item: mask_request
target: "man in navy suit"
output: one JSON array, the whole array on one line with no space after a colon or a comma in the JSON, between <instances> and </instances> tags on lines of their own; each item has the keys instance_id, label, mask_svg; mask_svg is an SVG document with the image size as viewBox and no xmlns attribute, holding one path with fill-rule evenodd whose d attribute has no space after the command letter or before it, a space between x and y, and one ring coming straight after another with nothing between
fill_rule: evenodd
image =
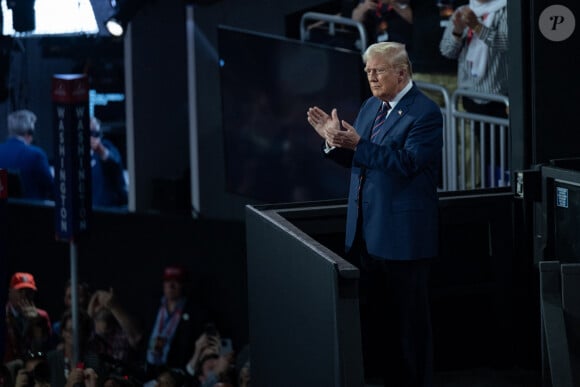
<instances>
[{"instance_id":1,"label":"man in navy suit","mask_svg":"<svg viewBox=\"0 0 580 387\"><path fill-rule=\"evenodd\" d=\"M440 108L413 84L411 65L404 45L392 41L370 45L363 56L365 70L373 96L364 102L353 125L339 118L337 110L333 109L329 114L318 107L310 107L307 113L308 122L325 141L323 148L325 156L351 169L345 241L347 255L361 265L361 319L365 369L377 355L386 386L432 386L433 359L428 284L429 263L438 255L438 202L437 187L442 148L442 130L443 120ZM368 343L378 343L379 348L373 352Z\"/></svg>"},{"instance_id":2,"label":"man in navy suit","mask_svg":"<svg viewBox=\"0 0 580 387\"><path fill-rule=\"evenodd\" d=\"M102 134L100 121L95 117L91 117L90 123L91 137L91 163L92 185L92 201L94 206L123 206L127 204L127 185L124 176L124 169L120 152L109 140L103 138Z\"/></svg>"},{"instance_id":3,"label":"man in navy suit","mask_svg":"<svg viewBox=\"0 0 580 387\"><path fill-rule=\"evenodd\" d=\"M21 184L21 197L32 199L52 199L54 195L53 177L51 173L47 156L44 150L32 144L35 129L36 115L32 112L28 110L19 110L8 114L8 138L4 143L0 144L0 168L6 169L19 175Z\"/></svg>"}]
</instances>

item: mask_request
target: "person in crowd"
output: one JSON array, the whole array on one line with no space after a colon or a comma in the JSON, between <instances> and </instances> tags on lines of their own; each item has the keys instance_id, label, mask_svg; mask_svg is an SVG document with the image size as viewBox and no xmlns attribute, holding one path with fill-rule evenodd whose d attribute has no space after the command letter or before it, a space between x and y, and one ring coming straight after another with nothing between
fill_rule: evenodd
<instances>
[{"instance_id":1,"label":"person in crowd","mask_svg":"<svg viewBox=\"0 0 580 387\"><path fill-rule=\"evenodd\" d=\"M89 303L88 310L89 316L93 318L94 326L91 341L93 348L97 352L118 361L126 363L132 362L136 360L136 355L143 335L141 330L135 319L129 314L114 295L113 288L108 291L104 290L97 290L93 295Z\"/></svg>"},{"instance_id":2,"label":"person in crowd","mask_svg":"<svg viewBox=\"0 0 580 387\"><path fill-rule=\"evenodd\" d=\"M6 169L18 175L20 179L20 196L23 198L45 200L54 198L54 183L47 156L44 150L39 147L32 144L35 132L36 116L33 112L24 109L15 111L9 114L7 119L8 131L8 138L4 143L0 144L0 168Z\"/></svg>"},{"instance_id":3,"label":"person in crowd","mask_svg":"<svg viewBox=\"0 0 580 387\"><path fill-rule=\"evenodd\" d=\"M85 282L79 282L78 285L77 295L78 299L78 305L81 310L87 311L87 309L91 293L89 284ZM72 305L72 295L71 282L72 281L68 280L65 285L63 299L64 311L71 309ZM60 340L61 334L61 321L55 321L52 326L53 336L54 341L57 342Z\"/></svg>"},{"instance_id":4,"label":"person in crowd","mask_svg":"<svg viewBox=\"0 0 580 387\"><path fill-rule=\"evenodd\" d=\"M508 96L508 43L507 0L470 0L469 5L460 7L455 10L440 42L440 50L443 56L458 60L458 88L471 90L476 92ZM468 111L480 114L506 117L507 113L504 103L481 101L463 97L463 106Z\"/></svg>"},{"instance_id":5,"label":"person in crowd","mask_svg":"<svg viewBox=\"0 0 580 387\"><path fill-rule=\"evenodd\" d=\"M322 155L352 170L348 198L345 245L348 258L361 267L361 319L365 361L369 356L368 341L376 342L381 350L373 354L380 357L385 386L430 386L432 382L433 361L428 284L430 262L438 255L438 205L437 184L443 144L442 132L443 120L440 108L413 84L411 65L404 45L393 42L382 42L369 46L363 56L369 85L373 95L364 102L353 125L340 119L336 108L329 113L316 106L307 109L307 121L324 140Z\"/></svg>"},{"instance_id":6,"label":"person in crowd","mask_svg":"<svg viewBox=\"0 0 580 387\"><path fill-rule=\"evenodd\" d=\"M77 290L78 304L80 309L87 310L89 302L91 298L91 292L90 285L86 282L78 282L78 292ZM63 302L66 310L72 308L72 295L71 280L68 280L65 286L64 293Z\"/></svg>"},{"instance_id":7,"label":"person in crowd","mask_svg":"<svg viewBox=\"0 0 580 387\"><path fill-rule=\"evenodd\" d=\"M195 349L185 368L186 372L192 380L192 385L196 386L211 387L220 383L233 384L235 379L235 356L232 350L223 347L221 337L215 325L210 323L206 325L205 332L200 335L195 343Z\"/></svg>"},{"instance_id":8,"label":"person in crowd","mask_svg":"<svg viewBox=\"0 0 580 387\"><path fill-rule=\"evenodd\" d=\"M50 345L51 327L51 323L49 315L45 310L36 307L34 298L37 291L36 281L32 274L25 272L16 272L11 277L9 290L8 301L6 308L6 345L4 355L4 362L8 362L16 359L23 359L26 353L30 351L46 351Z\"/></svg>"},{"instance_id":9,"label":"person in crowd","mask_svg":"<svg viewBox=\"0 0 580 387\"><path fill-rule=\"evenodd\" d=\"M425 82L444 87L451 94L457 89L457 64L456 60L445 57L440 53L440 42L450 15L456 7L464 4L467 0L450 0L446 1L413 1L413 33L414 49L410 59L413 67L413 78L415 82ZM447 105L444 94L438 91L423 89L423 92L442 107Z\"/></svg>"},{"instance_id":10,"label":"person in crowd","mask_svg":"<svg viewBox=\"0 0 580 387\"><path fill-rule=\"evenodd\" d=\"M169 369L169 368L160 372L152 386L157 387L177 387L190 386L191 382L188 382L188 378L181 369Z\"/></svg>"},{"instance_id":11,"label":"person in crowd","mask_svg":"<svg viewBox=\"0 0 580 387\"><path fill-rule=\"evenodd\" d=\"M199 361L196 374L192 386L197 387L214 387L221 383L225 383L229 386L231 386L227 372L229 368L229 361L227 358L207 349L202 355Z\"/></svg>"},{"instance_id":12,"label":"person in crowd","mask_svg":"<svg viewBox=\"0 0 580 387\"><path fill-rule=\"evenodd\" d=\"M146 350L147 376L149 381L157 376L159 370L169 367L183 369L194 350L195 340L203 333L205 325L208 321L208 315L201 303L200 304L188 290L191 285L189 271L181 265L171 265L164 269L163 278L163 295L158 310L151 327Z\"/></svg>"},{"instance_id":13,"label":"person in crowd","mask_svg":"<svg viewBox=\"0 0 580 387\"><path fill-rule=\"evenodd\" d=\"M81 371L88 369L93 369L98 375L105 376L106 372L98 354L89 348L89 339L92 328L92 320L86 311L78 309L78 332L73 332L73 315L71 310L66 310L61 319L62 333L62 345L55 349L47 353L47 359L50 371L50 383L54 386L64 386L80 377ZM79 354L74 354L74 335L76 334L78 338L78 344ZM79 363L73 364L75 357Z\"/></svg>"},{"instance_id":14,"label":"person in crowd","mask_svg":"<svg viewBox=\"0 0 580 387\"><path fill-rule=\"evenodd\" d=\"M13 386L14 384L12 375L8 367L4 364L0 364L0 386L5 387Z\"/></svg>"},{"instance_id":15,"label":"person in crowd","mask_svg":"<svg viewBox=\"0 0 580 387\"><path fill-rule=\"evenodd\" d=\"M96 387L100 386L99 381L99 376L96 370L89 368L76 367L72 369L66 380L65 387L77 387L81 386L88 387Z\"/></svg>"},{"instance_id":16,"label":"person in crowd","mask_svg":"<svg viewBox=\"0 0 580 387\"><path fill-rule=\"evenodd\" d=\"M26 387L30 386L41 387L50 387L50 380L49 369L45 353L38 351L29 351L22 360L19 359L12 362L12 367L16 366L19 368L15 373L15 380L14 387Z\"/></svg>"},{"instance_id":17,"label":"person in crowd","mask_svg":"<svg viewBox=\"0 0 580 387\"><path fill-rule=\"evenodd\" d=\"M412 46L413 26L413 10L410 0L342 0L342 15L351 18L356 21L360 22L364 25L368 44L379 42L390 41L402 43L406 45L408 51L410 51Z\"/></svg>"},{"instance_id":18,"label":"person in crowd","mask_svg":"<svg viewBox=\"0 0 580 387\"><path fill-rule=\"evenodd\" d=\"M136 386L143 387L149 387L148 385L141 382L135 380L131 377L124 375L113 375L109 374L106 380L104 380L103 387L138 387Z\"/></svg>"},{"instance_id":19,"label":"person in crowd","mask_svg":"<svg viewBox=\"0 0 580 387\"><path fill-rule=\"evenodd\" d=\"M251 369L250 348L249 344L245 344L236 356L236 368L238 387L250 387L251 383Z\"/></svg>"},{"instance_id":20,"label":"person in crowd","mask_svg":"<svg viewBox=\"0 0 580 387\"><path fill-rule=\"evenodd\" d=\"M251 383L251 376L250 359L243 364L243 365L238 374L238 386L241 387L250 387Z\"/></svg>"},{"instance_id":21,"label":"person in crowd","mask_svg":"<svg viewBox=\"0 0 580 387\"><path fill-rule=\"evenodd\" d=\"M90 123L91 137L91 162L92 184L92 200L94 206L123 206L127 204L127 185L124 176L124 168L119 150L114 146L112 142L104 138L101 128L101 122L95 117L91 117Z\"/></svg>"},{"instance_id":22,"label":"person in crowd","mask_svg":"<svg viewBox=\"0 0 580 387\"><path fill-rule=\"evenodd\" d=\"M508 49L507 0L470 0L468 5L458 7L454 12L440 42L440 51L443 56L457 60L457 88L481 93L508 96ZM462 101L463 108L471 113L504 118L508 117L507 106L502 102L493 101L463 96ZM500 148L500 136L496 135L496 148L494 164L499 166ZM484 155L486 162L490 162L490 147L486 146ZM480 131L475 129L474 134L479 142ZM486 132L490 125L485 125ZM489 132L485 136L491 138Z\"/></svg>"}]
</instances>

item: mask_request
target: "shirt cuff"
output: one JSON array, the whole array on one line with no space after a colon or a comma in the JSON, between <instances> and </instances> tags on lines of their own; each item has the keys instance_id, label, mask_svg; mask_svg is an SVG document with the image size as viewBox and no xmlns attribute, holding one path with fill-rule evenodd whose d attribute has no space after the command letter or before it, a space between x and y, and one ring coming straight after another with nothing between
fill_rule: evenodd
<instances>
[{"instance_id":1,"label":"shirt cuff","mask_svg":"<svg viewBox=\"0 0 580 387\"><path fill-rule=\"evenodd\" d=\"M334 149L336 148L334 146L330 146L325 140L325 142L323 150L325 154L327 154Z\"/></svg>"},{"instance_id":2,"label":"shirt cuff","mask_svg":"<svg viewBox=\"0 0 580 387\"><path fill-rule=\"evenodd\" d=\"M185 368L188 374L192 376L195 376L195 370L189 363L189 362L187 363Z\"/></svg>"}]
</instances>

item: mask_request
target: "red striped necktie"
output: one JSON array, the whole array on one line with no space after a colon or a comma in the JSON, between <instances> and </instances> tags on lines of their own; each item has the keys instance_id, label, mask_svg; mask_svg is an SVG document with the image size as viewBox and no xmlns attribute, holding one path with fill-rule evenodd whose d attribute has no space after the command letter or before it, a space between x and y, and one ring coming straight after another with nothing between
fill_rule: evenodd
<instances>
[{"instance_id":1,"label":"red striped necktie","mask_svg":"<svg viewBox=\"0 0 580 387\"><path fill-rule=\"evenodd\" d=\"M370 139L374 142L377 135L381 132L383 123L385 122L388 111L392 108L388 102L383 102L376 117L374 121Z\"/></svg>"}]
</instances>

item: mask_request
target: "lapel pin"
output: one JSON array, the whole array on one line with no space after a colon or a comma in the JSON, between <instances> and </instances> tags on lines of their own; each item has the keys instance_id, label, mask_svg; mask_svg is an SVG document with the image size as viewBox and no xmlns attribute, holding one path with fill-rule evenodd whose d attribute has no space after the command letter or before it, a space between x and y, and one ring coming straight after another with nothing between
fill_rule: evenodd
<instances>
[{"instance_id":1,"label":"lapel pin","mask_svg":"<svg viewBox=\"0 0 580 387\"><path fill-rule=\"evenodd\" d=\"M399 117L400 116L401 116L403 112L401 111L403 110L398 110Z\"/></svg>"}]
</instances>

